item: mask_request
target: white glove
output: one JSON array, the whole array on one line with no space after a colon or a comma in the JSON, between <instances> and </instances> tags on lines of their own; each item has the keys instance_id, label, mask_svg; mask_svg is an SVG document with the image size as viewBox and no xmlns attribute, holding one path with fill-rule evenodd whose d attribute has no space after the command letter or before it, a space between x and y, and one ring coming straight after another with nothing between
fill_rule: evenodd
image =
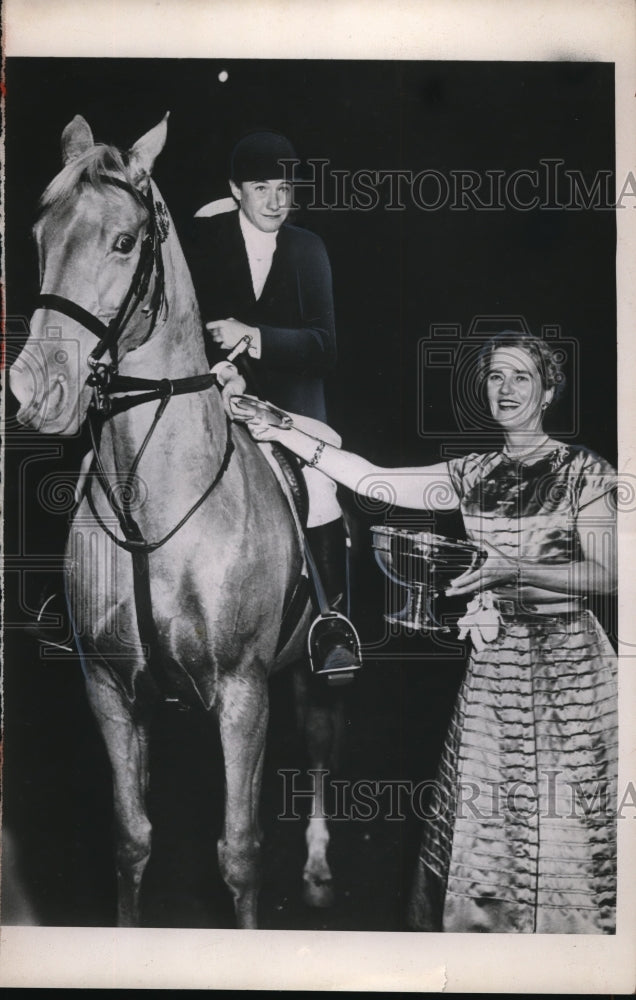
<instances>
[{"instance_id":1,"label":"white glove","mask_svg":"<svg viewBox=\"0 0 636 1000\"><path fill-rule=\"evenodd\" d=\"M235 365L227 361L220 361L211 368L211 373L215 374L222 389L222 399L226 413L231 417L233 416L229 401L232 396L245 394L246 384L245 379L241 376Z\"/></svg>"},{"instance_id":2,"label":"white glove","mask_svg":"<svg viewBox=\"0 0 636 1000\"><path fill-rule=\"evenodd\" d=\"M500 614L494 605L493 594L489 591L480 592L468 603L465 614L458 620L457 624L460 629L459 638L464 639L469 633L474 648L479 651L488 643L496 640L499 634L502 621Z\"/></svg>"}]
</instances>

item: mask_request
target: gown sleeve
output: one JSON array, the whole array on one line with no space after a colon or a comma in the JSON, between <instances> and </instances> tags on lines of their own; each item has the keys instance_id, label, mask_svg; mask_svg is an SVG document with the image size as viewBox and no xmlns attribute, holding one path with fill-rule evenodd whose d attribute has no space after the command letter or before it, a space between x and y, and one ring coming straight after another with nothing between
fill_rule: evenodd
<instances>
[{"instance_id":1,"label":"gown sleeve","mask_svg":"<svg viewBox=\"0 0 636 1000\"><path fill-rule=\"evenodd\" d=\"M480 461L484 457L472 452L471 454L447 460L447 466L450 479L458 497L462 499L466 491L467 485L471 484Z\"/></svg>"},{"instance_id":2,"label":"gown sleeve","mask_svg":"<svg viewBox=\"0 0 636 1000\"><path fill-rule=\"evenodd\" d=\"M616 500L617 478L616 470L604 459L592 453L588 453L584 459L578 482L577 510L581 511L592 502L603 496L607 496L609 502L615 506Z\"/></svg>"}]
</instances>

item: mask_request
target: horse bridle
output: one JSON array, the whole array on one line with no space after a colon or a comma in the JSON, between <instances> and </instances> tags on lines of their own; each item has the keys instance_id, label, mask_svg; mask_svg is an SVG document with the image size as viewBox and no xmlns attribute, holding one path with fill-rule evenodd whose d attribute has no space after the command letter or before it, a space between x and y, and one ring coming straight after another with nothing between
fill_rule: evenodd
<instances>
[{"instance_id":1,"label":"horse bridle","mask_svg":"<svg viewBox=\"0 0 636 1000\"><path fill-rule=\"evenodd\" d=\"M103 183L118 187L143 204L147 212L148 230L142 241L140 253L133 277L115 316L107 325L97 316L69 298L53 293L40 293L36 300L35 309L50 309L67 316L98 337L98 343L88 355L89 374L86 381L94 390L92 406L105 419L141 403L180 394L200 391L214 384L216 380L213 375L207 374L177 380L136 378L118 375L118 344L134 313L145 299L154 272L157 276L150 307L151 322L143 344L153 334L161 309L166 305L163 259L160 246L167 236L169 225L167 213L162 202L155 202L150 188L144 195L126 180L110 174L99 174L99 180ZM114 393L146 391L144 395L112 401L108 398ZM108 350L111 359L108 364L100 360Z\"/></svg>"},{"instance_id":2,"label":"horse bridle","mask_svg":"<svg viewBox=\"0 0 636 1000\"><path fill-rule=\"evenodd\" d=\"M73 320L98 337L98 343L88 356L89 374L86 381L93 389L93 398L89 407L88 420L97 477L124 535L124 541L108 528L96 509L89 479L86 494L91 511L106 534L120 547L134 553L146 554L159 548L175 535L210 495L226 471L233 451L230 419L226 416L226 446L221 464L211 484L171 531L158 541L147 542L124 500L120 502L109 482L99 454L99 440L104 422L119 413L147 402L158 400L159 406L128 474L122 492L123 497L134 495L132 484L142 456L169 401L172 396L199 392L214 386L221 389L217 378L213 372L179 379L148 379L120 375L118 371L118 344L135 311L145 299L154 272L158 276L152 296L150 329L145 339L150 339L165 300L164 271L161 244L168 234L168 217L163 204L154 202L151 187L145 196L124 179L108 174L100 174L100 181L120 188L145 205L148 218L148 230L142 241L139 258L130 284L116 315L107 325L91 312L72 300L54 293L40 293L34 308L55 310ZM108 350L111 359L109 364L100 360ZM116 393L136 393L117 397L114 401L109 397Z\"/></svg>"},{"instance_id":3,"label":"horse bridle","mask_svg":"<svg viewBox=\"0 0 636 1000\"><path fill-rule=\"evenodd\" d=\"M147 213L148 230L142 241L139 258L129 287L115 316L107 325L95 315L74 301L54 293L40 293L36 301L35 309L50 309L59 312L73 320L98 337L98 343L89 356L89 365L94 372L100 359L109 350L111 355L110 371L116 371L118 342L137 307L143 300L147 292L153 272L157 271L158 279L153 296L152 319L148 336L152 334L164 296L163 264L160 246L168 231L165 224L160 227L157 223L156 207L165 212L162 206L155 206L151 189L144 195L127 181L111 174L100 174L98 179L103 183L120 188L144 205Z\"/></svg>"},{"instance_id":4,"label":"horse bridle","mask_svg":"<svg viewBox=\"0 0 636 1000\"><path fill-rule=\"evenodd\" d=\"M68 298L52 293L40 293L35 308L55 310L70 318L98 337L98 343L88 357L90 372L86 381L94 390L87 416L93 450L93 463L96 475L109 505L117 519L124 538L118 537L108 526L96 508L89 475L85 493L91 512L97 523L114 543L132 555L133 585L138 631L151 673L160 668L164 658L153 611L150 583L149 554L162 546L180 530L211 494L227 470L234 448L230 419L226 415L226 439L224 455L210 485L173 528L157 541L148 542L132 514L130 498L134 495L133 482L142 456L172 396L203 391L213 386L221 388L215 374L211 372L187 378L158 380L124 376L118 374L118 343L131 318L146 296L154 272L157 276L151 304L152 318L146 340L152 335L161 308L165 301L164 272L161 245L168 233L168 217L164 206L154 202L151 188L145 197L124 179L105 174L100 177L102 182L117 186L144 203L148 214L148 230L142 241L140 255L132 280L115 317L106 325L99 318ZM101 460L99 449L101 433L104 423L118 413L152 400L160 401L155 415L126 477L120 500L116 495ZM110 364L100 361L106 351L110 352ZM135 393L114 398L110 398L113 393Z\"/></svg>"}]
</instances>

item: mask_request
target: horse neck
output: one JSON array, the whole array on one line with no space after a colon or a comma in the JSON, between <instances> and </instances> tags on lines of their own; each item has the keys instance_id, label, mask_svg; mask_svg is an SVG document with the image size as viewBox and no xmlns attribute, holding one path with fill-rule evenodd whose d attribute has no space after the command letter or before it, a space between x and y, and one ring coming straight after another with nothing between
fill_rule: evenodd
<instances>
[{"instance_id":1,"label":"horse neck","mask_svg":"<svg viewBox=\"0 0 636 1000\"><path fill-rule=\"evenodd\" d=\"M177 378L204 373L207 369L201 318L191 277L172 219L164 208L168 221L168 235L161 248L163 262L165 289L165 307L161 310L153 333L143 345L123 357L120 368L122 374L140 375L143 368L145 378ZM153 201L164 203L156 186L152 181ZM134 330L126 337L134 342Z\"/></svg>"}]
</instances>

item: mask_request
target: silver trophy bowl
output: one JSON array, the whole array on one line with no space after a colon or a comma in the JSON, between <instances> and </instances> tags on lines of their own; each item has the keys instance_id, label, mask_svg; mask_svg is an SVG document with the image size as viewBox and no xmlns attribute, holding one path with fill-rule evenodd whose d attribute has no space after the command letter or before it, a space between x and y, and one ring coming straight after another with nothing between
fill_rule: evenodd
<instances>
[{"instance_id":1,"label":"silver trophy bowl","mask_svg":"<svg viewBox=\"0 0 636 1000\"><path fill-rule=\"evenodd\" d=\"M435 610L435 602L453 580L467 570L477 568L485 561L486 553L475 544L424 531L415 531L387 526L373 526L371 529L375 559L389 580L407 591L407 601L400 612L385 614L385 620L405 628L425 632L449 629L439 620Z\"/></svg>"}]
</instances>

